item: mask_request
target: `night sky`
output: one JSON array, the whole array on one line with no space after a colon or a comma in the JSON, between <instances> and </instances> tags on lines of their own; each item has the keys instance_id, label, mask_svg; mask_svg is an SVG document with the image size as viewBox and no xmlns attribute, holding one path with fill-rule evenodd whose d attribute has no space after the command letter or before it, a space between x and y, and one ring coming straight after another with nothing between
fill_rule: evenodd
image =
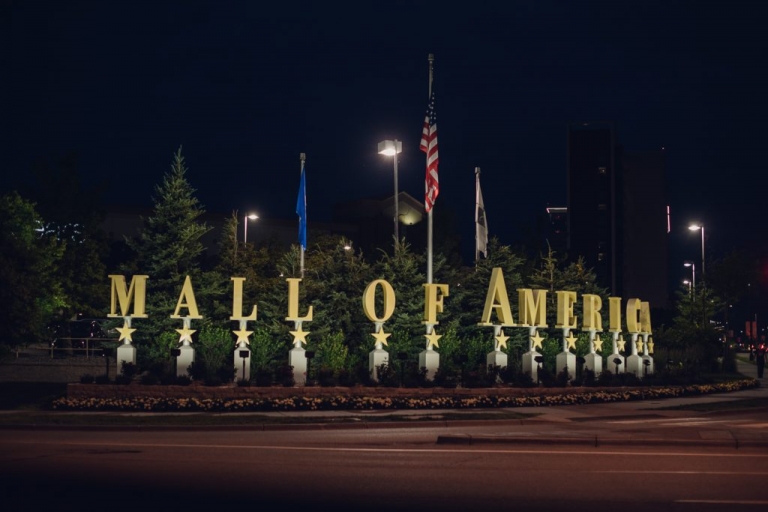
<instances>
[{"instance_id":1,"label":"night sky","mask_svg":"<svg viewBox=\"0 0 768 512\"><path fill-rule=\"evenodd\" d=\"M708 256L718 257L738 246L765 247L768 234L763 204L766 191L768 4L758 1L609 1L541 1L469 2L450 9L445 2L349 2L280 2L278 7L261 2L130 1L78 2L0 0L0 58L3 105L0 122L4 190L31 168L37 158L76 153L81 175L89 183L109 182L107 201L119 204L147 204L180 145L189 167L188 177L208 212L257 211L262 217L294 219L301 151L307 154L308 220L329 220L334 202L393 193L392 159L377 154L377 142L395 137L403 141L399 187L419 199L423 198L424 154L417 149L428 96L428 53L434 53L441 191L435 207L453 209L470 252L473 248L474 167L479 166L491 234L512 245L545 206L566 204L566 127L569 122L609 120L616 124L618 140L627 150L666 149L669 202L674 216L670 244L681 258L700 258L700 237L685 228L692 219L706 223Z\"/></svg>"}]
</instances>

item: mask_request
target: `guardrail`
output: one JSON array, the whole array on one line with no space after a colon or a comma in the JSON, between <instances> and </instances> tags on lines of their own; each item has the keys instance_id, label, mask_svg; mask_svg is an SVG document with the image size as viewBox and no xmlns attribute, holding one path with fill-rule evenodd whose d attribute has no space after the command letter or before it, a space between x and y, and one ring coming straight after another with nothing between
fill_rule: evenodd
<instances>
[{"instance_id":1,"label":"guardrail","mask_svg":"<svg viewBox=\"0 0 768 512\"><path fill-rule=\"evenodd\" d=\"M63 337L54 339L50 345L50 358L53 359L55 353L62 352L68 355L78 355L83 352L87 358L102 356L102 348L100 345L101 342L114 342L118 340L111 338L94 338L96 337L78 338ZM67 346L62 346L63 342L69 342Z\"/></svg>"}]
</instances>

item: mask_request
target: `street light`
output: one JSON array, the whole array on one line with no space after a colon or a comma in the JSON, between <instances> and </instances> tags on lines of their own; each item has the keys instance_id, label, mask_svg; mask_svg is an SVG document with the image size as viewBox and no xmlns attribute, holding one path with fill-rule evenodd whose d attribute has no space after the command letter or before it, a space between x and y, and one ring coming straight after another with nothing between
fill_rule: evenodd
<instances>
[{"instance_id":1,"label":"street light","mask_svg":"<svg viewBox=\"0 0 768 512\"><path fill-rule=\"evenodd\" d=\"M698 224L694 223L687 228L692 231L696 231L700 229L701 231L701 254L702 262L701 271L702 275L706 275L705 268L705 229L703 224Z\"/></svg>"},{"instance_id":2,"label":"street light","mask_svg":"<svg viewBox=\"0 0 768 512\"><path fill-rule=\"evenodd\" d=\"M693 294L692 293L692 287L691 289L692 284L691 281L686 279L687 280L683 280L683 284L688 286L689 290L689 295Z\"/></svg>"},{"instance_id":3,"label":"street light","mask_svg":"<svg viewBox=\"0 0 768 512\"><path fill-rule=\"evenodd\" d=\"M386 140L378 143L378 153L389 156L393 156L394 166L394 235L397 244L399 241L399 230L398 226L399 222L398 171L398 161L397 154L402 152L402 145L401 141L395 140Z\"/></svg>"},{"instance_id":4,"label":"street light","mask_svg":"<svg viewBox=\"0 0 768 512\"><path fill-rule=\"evenodd\" d=\"M692 271L692 287L693 293L695 293L696 279L695 267L695 263L691 261L685 261L684 264L685 267L691 267Z\"/></svg>"},{"instance_id":5,"label":"street light","mask_svg":"<svg viewBox=\"0 0 768 512\"><path fill-rule=\"evenodd\" d=\"M247 215L246 215L244 219L244 244L247 243L247 236L248 220L255 220L259 218L257 214L252 213Z\"/></svg>"}]
</instances>

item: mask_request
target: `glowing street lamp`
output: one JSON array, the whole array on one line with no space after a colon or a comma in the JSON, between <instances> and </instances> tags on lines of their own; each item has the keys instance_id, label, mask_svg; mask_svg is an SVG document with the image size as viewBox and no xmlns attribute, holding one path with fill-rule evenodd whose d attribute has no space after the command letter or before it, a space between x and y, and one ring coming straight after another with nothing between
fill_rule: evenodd
<instances>
[{"instance_id":1,"label":"glowing street lamp","mask_svg":"<svg viewBox=\"0 0 768 512\"><path fill-rule=\"evenodd\" d=\"M252 213L247 215L246 215L244 219L244 244L247 243L247 232L249 218L251 220L255 220L259 218L257 214Z\"/></svg>"},{"instance_id":2,"label":"glowing street lamp","mask_svg":"<svg viewBox=\"0 0 768 512\"><path fill-rule=\"evenodd\" d=\"M694 292L695 293L696 274L695 271L695 263L691 261L685 261L684 264L685 267L691 267L692 271L692 283L691 281L693 293Z\"/></svg>"},{"instance_id":3,"label":"glowing street lamp","mask_svg":"<svg viewBox=\"0 0 768 512\"><path fill-rule=\"evenodd\" d=\"M705 229L703 224L699 224L693 223L688 228L689 230L694 231L701 230L701 256L702 262L701 271L702 275L705 275Z\"/></svg>"},{"instance_id":4,"label":"glowing street lamp","mask_svg":"<svg viewBox=\"0 0 768 512\"><path fill-rule=\"evenodd\" d=\"M402 152L402 145L401 141L395 140L386 140L378 143L378 153L389 156L393 156L394 166L394 235L397 244L399 241L399 217L398 164L397 154Z\"/></svg>"},{"instance_id":5,"label":"glowing street lamp","mask_svg":"<svg viewBox=\"0 0 768 512\"><path fill-rule=\"evenodd\" d=\"M688 286L689 290L689 295L693 294L692 293L692 283L691 281L686 279L687 280L683 280L683 284Z\"/></svg>"}]
</instances>

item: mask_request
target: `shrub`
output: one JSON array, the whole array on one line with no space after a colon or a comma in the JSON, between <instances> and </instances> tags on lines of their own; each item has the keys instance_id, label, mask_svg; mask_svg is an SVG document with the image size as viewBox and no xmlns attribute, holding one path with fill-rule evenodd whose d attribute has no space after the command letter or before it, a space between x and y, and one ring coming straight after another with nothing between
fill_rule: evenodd
<instances>
[{"instance_id":1,"label":"shrub","mask_svg":"<svg viewBox=\"0 0 768 512\"><path fill-rule=\"evenodd\" d=\"M383 364L376 366L376 373L378 380L378 384L385 387L398 387L400 383L400 380L395 370L394 366L387 363L383 363Z\"/></svg>"},{"instance_id":2,"label":"shrub","mask_svg":"<svg viewBox=\"0 0 768 512\"><path fill-rule=\"evenodd\" d=\"M349 370L344 368L338 371L338 382L340 386L353 387L357 382L355 379L354 373L349 371Z\"/></svg>"},{"instance_id":3,"label":"shrub","mask_svg":"<svg viewBox=\"0 0 768 512\"><path fill-rule=\"evenodd\" d=\"M80 383L83 384L89 384L94 382L94 376L90 374L82 374L80 378Z\"/></svg>"},{"instance_id":4,"label":"shrub","mask_svg":"<svg viewBox=\"0 0 768 512\"><path fill-rule=\"evenodd\" d=\"M317 377L319 385L323 387L331 387L336 385L336 380L333 369L326 367L322 367L317 370Z\"/></svg>"},{"instance_id":5,"label":"shrub","mask_svg":"<svg viewBox=\"0 0 768 512\"><path fill-rule=\"evenodd\" d=\"M160 378L156 374L149 372L143 374L140 378L140 383L144 385L155 385L160 382Z\"/></svg>"},{"instance_id":6,"label":"shrub","mask_svg":"<svg viewBox=\"0 0 768 512\"><path fill-rule=\"evenodd\" d=\"M571 375L570 375L568 366L566 365L557 375L555 380L557 386L562 387L567 387L569 383L572 379Z\"/></svg>"},{"instance_id":7,"label":"shrub","mask_svg":"<svg viewBox=\"0 0 768 512\"><path fill-rule=\"evenodd\" d=\"M244 379L238 379L236 383L238 387L250 387L250 380Z\"/></svg>"},{"instance_id":8,"label":"shrub","mask_svg":"<svg viewBox=\"0 0 768 512\"><path fill-rule=\"evenodd\" d=\"M255 373L255 382L256 386L263 387L267 387L272 385L273 381L273 375L271 371L267 368L258 368Z\"/></svg>"},{"instance_id":9,"label":"shrub","mask_svg":"<svg viewBox=\"0 0 768 512\"><path fill-rule=\"evenodd\" d=\"M174 382L175 385L186 386L190 385L192 383L192 379L187 375L179 375L181 376L176 376Z\"/></svg>"},{"instance_id":10,"label":"shrub","mask_svg":"<svg viewBox=\"0 0 768 512\"><path fill-rule=\"evenodd\" d=\"M520 387L534 387L535 384L531 376L530 372L521 372L516 373L514 384Z\"/></svg>"},{"instance_id":11,"label":"shrub","mask_svg":"<svg viewBox=\"0 0 768 512\"><path fill-rule=\"evenodd\" d=\"M126 385L130 384L132 382L132 378L130 378L123 374L115 376L115 384Z\"/></svg>"},{"instance_id":12,"label":"shrub","mask_svg":"<svg viewBox=\"0 0 768 512\"><path fill-rule=\"evenodd\" d=\"M284 387L292 387L296 385L293 373L293 366L285 364L279 367L276 373L277 377L277 381Z\"/></svg>"},{"instance_id":13,"label":"shrub","mask_svg":"<svg viewBox=\"0 0 768 512\"><path fill-rule=\"evenodd\" d=\"M109 384L110 380L108 376L106 375L99 375L94 378L94 382L97 384Z\"/></svg>"}]
</instances>

